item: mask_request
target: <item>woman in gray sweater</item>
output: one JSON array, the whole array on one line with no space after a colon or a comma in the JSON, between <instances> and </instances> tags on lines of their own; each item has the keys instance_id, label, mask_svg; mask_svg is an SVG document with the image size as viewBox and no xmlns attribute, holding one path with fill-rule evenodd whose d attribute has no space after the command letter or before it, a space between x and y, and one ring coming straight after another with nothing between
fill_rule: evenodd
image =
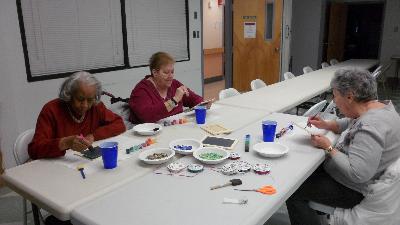
<instances>
[{"instance_id":1,"label":"woman in gray sweater","mask_svg":"<svg viewBox=\"0 0 400 225\"><path fill-rule=\"evenodd\" d=\"M317 128L329 130L341 135L336 144L331 143L324 135L311 135L312 144L324 150L327 156L324 164L315 171L286 202L292 225L315 225L320 224L316 212L308 206L309 200L334 207L351 208L358 204L366 194L367 186L380 176L388 166L400 156L400 118L390 101L383 102L377 101L377 85L375 80L367 70L340 70L336 72L331 84L336 105L346 118L333 121L325 121L318 117L308 119L309 123Z\"/></svg>"}]
</instances>

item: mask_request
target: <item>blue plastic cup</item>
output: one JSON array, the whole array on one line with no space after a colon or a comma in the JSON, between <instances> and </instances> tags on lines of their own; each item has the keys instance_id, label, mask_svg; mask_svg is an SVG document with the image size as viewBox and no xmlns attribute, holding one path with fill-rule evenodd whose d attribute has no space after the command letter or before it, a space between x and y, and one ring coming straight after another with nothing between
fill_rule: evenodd
<instances>
[{"instance_id":1,"label":"blue plastic cup","mask_svg":"<svg viewBox=\"0 0 400 225\"><path fill-rule=\"evenodd\" d=\"M206 106L196 106L195 108L195 112L196 120L197 124L203 124L205 123L206 113Z\"/></svg>"},{"instance_id":2,"label":"blue plastic cup","mask_svg":"<svg viewBox=\"0 0 400 225\"><path fill-rule=\"evenodd\" d=\"M274 121L267 120L262 122L263 137L263 141L266 142L274 142L275 135L277 123L278 122Z\"/></svg>"},{"instance_id":3,"label":"blue plastic cup","mask_svg":"<svg viewBox=\"0 0 400 225\"><path fill-rule=\"evenodd\" d=\"M99 145L101 149L102 154L103 164L105 169L112 169L116 167L117 166L118 150L118 142L104 142Z\"/></svg>"}]
</instances>

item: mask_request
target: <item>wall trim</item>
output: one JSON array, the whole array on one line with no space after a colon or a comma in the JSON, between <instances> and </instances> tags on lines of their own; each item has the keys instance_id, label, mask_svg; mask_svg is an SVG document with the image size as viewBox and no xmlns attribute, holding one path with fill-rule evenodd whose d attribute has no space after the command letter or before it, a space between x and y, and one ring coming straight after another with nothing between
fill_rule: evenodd
<instances>
[{"instance_id":1,"label":"wall trim","mask_svg":"<svg viewBox=\"0 0 400 225\"><path fill-rule=\"evenodd\" d=\"M204 84L208 84L214 82L224 80L224 76L216 76L212 77L204 79Z\"/></svg>"},{"instance_id":2,"label":"wall trim","mask_svg":"<svg viewBox=\"0 0 400 225\"><path fill-rule=\"evenodd\" d=\"M219 54L223 54L224 52L224 48L210 48L208 49L204 49L204 55Z\"/></svg>"}]
</instances>

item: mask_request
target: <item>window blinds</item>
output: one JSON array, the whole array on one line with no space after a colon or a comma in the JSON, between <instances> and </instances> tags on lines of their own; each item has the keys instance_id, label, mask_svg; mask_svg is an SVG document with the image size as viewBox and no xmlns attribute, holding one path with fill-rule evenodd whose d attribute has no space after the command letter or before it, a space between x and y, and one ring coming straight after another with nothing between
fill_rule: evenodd
<instances>
[{"instance_id":1,"label":"window blinds","mask_svg":"<svg viewBox=\"0 0 400 225\"><path fill-rule=\"evenodd\" d=\"M170 53L177 61L189 60L188 33L187 0L18 0L20 7L19 15L25 31L22 35L27 62L28 80L32 81L64 76L71 72L82 70L88 70L101 71L148 65L148 60L153 53L163 51ZM125 16L120 14L125 11ZM128 46L123 46L125 41ZM126 34L122 31L126 30Z\"/></svg>"},{"instance_id":2,"label":"window blinds","mask_svg":"<svg viewBox=\"0 0 400 225\"><path fill-rule=\"evenodd\" d=\"M33 77L70 72L80 70L86 70L113 67L124 65L123 42L121 26L121 9L120 0L21 0L21 4L31 76Z\"/></svg>"},{"instance_id":3,"label":"window blinds","mask_svg":"<svg viewBox=\"0 0 400 225\"><path fill-rule=\"evenodd\" d=\"M153 53L160 51L168 52L178 61L189 59L187 22L186 0L126 0L126 11L128 40L129 52L128 50L130 66L139 66L148 64L148 60Z\"/></svg>"}]
</instances>

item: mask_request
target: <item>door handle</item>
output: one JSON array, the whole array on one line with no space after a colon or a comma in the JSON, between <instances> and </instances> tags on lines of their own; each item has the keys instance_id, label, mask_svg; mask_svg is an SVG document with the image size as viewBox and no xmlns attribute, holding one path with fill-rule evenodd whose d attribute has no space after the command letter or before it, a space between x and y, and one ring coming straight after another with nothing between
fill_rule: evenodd
<instances>
[{"instance_id":1,"label":"door handle","mask_svg":"<svg viewBox=\"0 0 400 225\"><path fill-rule=\"evenodd\" d=\"M275 52L279 52L280 48L276 47L275 50Z\"/></svg>"}]
</instances>

